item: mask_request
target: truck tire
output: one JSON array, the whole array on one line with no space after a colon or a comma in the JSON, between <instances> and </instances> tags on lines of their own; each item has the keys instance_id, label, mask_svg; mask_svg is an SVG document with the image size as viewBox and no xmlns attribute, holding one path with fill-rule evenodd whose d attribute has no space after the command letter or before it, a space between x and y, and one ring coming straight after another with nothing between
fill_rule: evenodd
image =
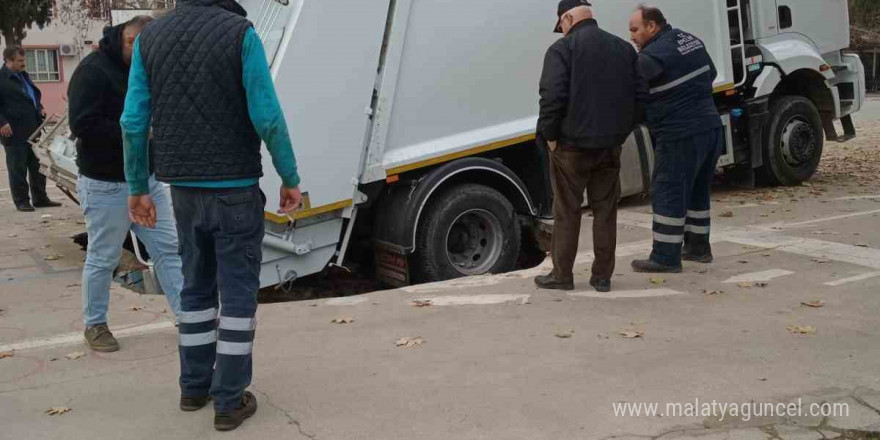
<instances>
[{"instance_id":1,"label":"truck tire","mask_svg":"<svg viewBox=\"0 0 880 440\"><path fill-rule=\"evenodd\" d=\"M512 204L499 192L487 186L472 184L464 184L450 188L432 199L421 216L417 231L417 238L413 264L413 279L418 282L431 282L489 273L501 273L515 269L521 245L521 229Z\"/></svg>"},{"instance_id":2,"label":"truck tire","mask_svg":"<svg viewBox=\"0 0 880 440\"><path fill-rule=\"evenodd\" d=\"M824 141L824 131L821 117L815 105L809 99L799 96L784 96L776 99L772 106L768 123L766 127L763 154L763 165L757 170L761 183L769 185L797 185L810 179L817 169L822 156Z\"/></svg>"}]
</instances>

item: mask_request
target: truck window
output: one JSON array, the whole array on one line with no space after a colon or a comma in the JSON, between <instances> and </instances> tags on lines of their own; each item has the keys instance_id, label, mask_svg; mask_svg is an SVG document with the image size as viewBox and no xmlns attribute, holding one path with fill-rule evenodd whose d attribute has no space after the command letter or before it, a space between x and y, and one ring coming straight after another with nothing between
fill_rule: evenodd
<instances>
[{"instance_id":1,"label":"truck window","mask_svg":"<svg viewBox=\"0 0 880 440\"><path fill-rule=\"evenodd\" d=\"M778 10L780 29L787 29L793 27L792 12L789 6L779 6Z\"/></svg>"}]
</instances>

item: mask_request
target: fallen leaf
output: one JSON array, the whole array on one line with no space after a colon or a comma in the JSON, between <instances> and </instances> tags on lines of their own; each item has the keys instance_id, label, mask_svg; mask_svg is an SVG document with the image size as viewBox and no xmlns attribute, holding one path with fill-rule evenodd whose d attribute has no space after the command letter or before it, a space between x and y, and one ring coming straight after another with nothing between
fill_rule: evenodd
<instances>
[{"instance_id":1,"label":"fallen leaf","mask_svg":"<svg viewBox=\"0 0 880 440\"><path fill-rule=\"evenodd\" d=\"M576 331L572 330L568 332L557 332L555 335L557 338L566 339L572 338L575 332Z\"/></svg>"},{"instance_id":2,"label":"fallen leaf","mask_svg":"<svg viewBox=\"0 0 880 440\"><path fill-rule=\"evenodd\" d=\"M747 260L738 260L738 263L743 264L747 264L750 262Z\"/></svg>"},{"instance_id":3,"label":"fallen leaf","mask_svg":"<svg viewBox=\"0 0 880 440\"><path fill-rule=\"evenodd\" d=\"M598 333L600 334L597 334L597 338L604 339L610 339L610 336L606 334L602 333Z\"/></svg>"},{"instance_id":4,"label":"fallen leaf","mask_svg":"<svg viewBox=\"0 0 880 440\"><path fill-rule=\"evenodd\" d=\"M830 260L823 259L817 258L813 258L812 261L818 264L825 264L830 263Z\"/></svg>"},{"instance_id":5,"label":"fallen leaf","mask_svg":"<svg viewBox=\"0 0 880 440\"><path fill-rule=\"evenodd\" d=\"M768 285L768 283L764 282L758 282L753 284L755 285L753 286L761 288L766 288Z\"/></svg>"},{"instance_id":6,"label":"fallen leaf","mask_svg":"<svg viewBox=\"0 0 880 440\"><path fill-rule=\"evenodd\" d=\"M724 291L720 290L703 290L703 293L707 295L720 295L725 293Z\"/></svg>"},{"instance_id":7,"label":"fallen leaf","mask_svg":"<svg viewBox=\"0 0 880 440\"><path fill-rule=\"evenodd\" d=\"M433 304L432 300L414 300L411 305L417 308L420 308L433 306Z\"/></svg>"},{"instance_id":8,"label":"fallen leaf","mask_svg":"<svg viewBox=\"0 0 880 440\"><path fill-rule=\"evenodd\" d=\"M741 288L747 288L745 289L751 288L755 285L754 284L750 282L741 282L736 285Z\"/></svg>"},{"instance_id":9,"label":"fallen leaf","mask_svg":"<svg viewBox=\"0 0 880 440\"><path fill-rule=\"evenodd\" d=\"M128 309L131 311L140 311L145 309L145 307L141 306L133 306Z\"/></svg>"},{"instance_id":10,"label":"fallen leaf","mask_svg":"<svg viewBox=\"0 0 880 440\"><path fill-rule=\"evenodd\" d=\"M66 359L72 360L76 360L86 356L86 353L85 353L81 351L76 351L78 352L73 352L66 355L65 356Z\"/></svg>"},{"instance_id":11,"label":"fallen leaf","mask_svg":"<svg viewBox=\"0 0 880 440\"><path fill-rule=\"evenodd\" d=\"M84 225L87 223L83 220L79 220L75 223L78 225Z\"/></svg>"},{"instance_id":12,"label":"fallen leaf","mask_svg":"<svg viewBox=\"0 0 880 440\"><path fill-rule=\"evenodd\" d=\"M637 331L633 330L627 330L619 332L619 335L624 338L629 339L641 338L644 334L644 332Z\"/></svg>"},{"instance_id":13,"label":"fallen leaf","mask_svg":"<svg viewBox=\"0 0 880 440\"><path fill-rule=\"evenodd\" d=\"M654 278L650 278L650 283L657 285L662 285L666 283L666 281L664 278L660 277L656 277Z\"/></svg>"},{"instance_id":14,"label":"fallen leaf","mask_svg":"<svg viewBox=\"0 0 880 440\"><path fill-rule=\"evenodd\" d=\"M44 260L49 261L54 261L58 260L63 257L59 255L46 255L48 256L44 257Z\"/></svg>"},{"instance_id":15,"label":"fallen leaf","mask_svg":"<svg viewBox=\"0 0 880 440\"><path fill-rule=\"evenodd\" d=\"M331 323L338 324L346 324L353 323L354 319L350 317L344 317L342 318L336 318L331 321Z\"/></svg>"},{"instance_id":16,"label":"fallen leaf","mask_svg":"<svg viewBox=\"0 0 880 440\"><path fill-rule=\"evenodd\" d=\"M66 288L78 287L82 285L79 283L72 283L74 284L70 284L66 285Z\"/></svg>"},{"instance_id":17,"label":"fallen leaf","mask_svg":"<svg viewBox=\"0 0 880 440\"><path fill-rule=\"evenodd\" d=\"M47 414L51 416L62 415L67 413L71 411L71 408L65 407L53 407L45 411L45 414Z\"/></svg>"},{"instance_id":18,"label":"fallen leaf","mask_svg":"<svg viewBox=\"0 0 880 440\"><path fill-rule=\"evenodd\" d=\"M49 219L53 217L51 214L43 214L45 215L41 215L41 219Z\"/></svg>"},{"instance_id":19,"label":"fallen leaf","mask_svg":"<svg viewBox=\"0 0 880 440\"><path fill-rule=\"evenodd\" d=\"M824 307L825 303L824 302L820 300L815 300L817 301L803 302L800 304L803 306L814 308L819 308Z\"/></svg>"},{"instance_id":20,"label":"fallen leaf","mask_svg":"<svg viewBox=\"0 0 880 440\"><path fill-rule=\"evenodd\" d=\"M799 326L792 325L785 327L789 332L794 334L809 335L816 334L816 329L811 326Z\"/></svg>"},{"instance_id":21,"label":"fallen leaf","mask_svg":"<svg viewBox=\"0 0 880 440\"><path fill-rule=\"evenodd\" d=\"M766 253L762 254L762 257L769 257L772 255L769 253Z\"/></svg>"},{"instance_id":22,"label":"fallen leaf","mask_svg":"<svg viewBox=\"0 0 880 440\"><path fill-rule=\"evenodd\" d=\"M693 272L700 274L707 274L709 272L708 269L698 269Z\"/></svg>"},{"instance_id":23,"label":"fallen leaf","mask_svg":"<svg viewBox=\"0 0 880 440\"><path fill-rule=\"evenodd\" d=\"M766 381L767 381L767 378L758 378L758 381L763 381L761 382Z\"/></svg>"},{"instance_id":24,"label":"fallen leaf","mask_svg":"<svg viewBox=\"0 0 880 440\"><path fill-rule=\"evenodd\" d=\"M854 245L858 247L862 247L866 248L870 246L869 245L865 243L859 243Z\"/></svg>"},{"instance_id":25,"label":"fallen leaf","mask_svg":"<svg viewBox=\"0 0 880 440\"><path fill-rule=\"evenodd\" d=\"M0 352L0 359L2 359L12 357L14 356L14 352L12 351L8 351L4 352Z\"/></svg>"},{"instance_id":26,"label":"fallen leaf","mask_svg":"<svg viewBox=\"0 0 880 440\"><path fill-rule=\"evenodd\" d=\"M26 252L31 250L34 248L24 247L23 248L19 248L19 251L24 252Z\"/></svg>"},{"instance_id":27,"label":"fallen leaf","mask_svg":"<svg viewBox=\"0 0 880 440\"><path fill-rule=\"evenodd\" d=\"M412 338L408 337L402 337L394 344L398 347L410 347L419 346L427 342L423 338L419 337Z\"/></svg>"},{"instance_id":28,"label":"fallen leaf","mask_svg":"<svg viewBox=\"0 0 880 440\"><path fill-rule=\"evenodd\" d=\"M57 357L53 356L49 358L49 361L52 362L59 360L58 359Z\"/></svg>"},{"instance_id":29,"label":"fallen leaf","mask_svg":"<svg viewBox=\"0 0 880 440\"><path fill-rule=\"evenodd\" d=\"M17 234L16 234L12 233L14 234L9 234L8 237L11 238L15 238L19 235Z\"/></svg>"},{"instance_id":30,"label":"fallen leaf","mask_svg":"<svg viewBox=\"0 0 880 440\"><path fill-rule=\"evenodd\" d=\"M734 215L732 211L726 211L722 213L721 212L720 217L728 218L732 218Z\"/></svg>"}]
</instances>

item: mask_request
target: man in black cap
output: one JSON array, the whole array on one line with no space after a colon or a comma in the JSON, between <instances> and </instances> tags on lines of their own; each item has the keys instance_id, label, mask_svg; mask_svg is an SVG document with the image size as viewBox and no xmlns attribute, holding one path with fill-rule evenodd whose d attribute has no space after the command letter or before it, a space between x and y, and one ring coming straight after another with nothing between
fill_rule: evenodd
<instances>
[{"instance_id":1,"label":"man in black cap","mask_svg":"<svg viewBox=\"0 0 880 440\"><path fill-rule=\"evenodd\" d=\"M554 225L552 244L553 273L535 278L536 286L545 289L573 290L573 268L577 252L585 188L594 214L593 235L595 256L590 283L598 292L610 292L615 263L617 208L620 191L619 179L621 146L633 129L635 117L637 78L637 54L629 43L599 28L588 0L564 0L559 3L556 31L565 35L547 51L540 86L540 113L538 128L539 145L545 143L550 152L551 180L554 197L553 209Z\"/></svg>"}]
</instances>

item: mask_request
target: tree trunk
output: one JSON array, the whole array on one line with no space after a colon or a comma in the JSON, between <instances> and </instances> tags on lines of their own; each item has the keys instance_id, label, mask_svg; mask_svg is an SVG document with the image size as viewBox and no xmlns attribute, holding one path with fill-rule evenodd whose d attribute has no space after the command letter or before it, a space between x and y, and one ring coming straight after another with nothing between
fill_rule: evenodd
<instances>
[{"instance_id":1,"label":"tree trunk","mask_svg":"<svg viewBox=\"0 0 880 440\"><path fill-rule=\"evenodd\" d=\"M15 37L15 31L11 30L2 30L2 34L5 46L7 47L12 46L17 46L21 44Z\"/></svg>"}]
</instances>

